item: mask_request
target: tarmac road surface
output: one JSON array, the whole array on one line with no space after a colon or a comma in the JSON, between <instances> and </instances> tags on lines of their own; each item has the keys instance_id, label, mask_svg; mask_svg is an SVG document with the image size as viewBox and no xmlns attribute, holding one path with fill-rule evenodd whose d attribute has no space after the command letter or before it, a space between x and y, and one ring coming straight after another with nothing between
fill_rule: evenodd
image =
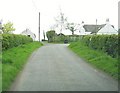
<instances>
[{"instance_id":1,"label":"tarmac road surface","mask_svg":"<svg viewBox=\"0 0 120 93\"><path fill-rule=\"evenodd\" d=\"M36 51L32 54L24 68L18 76L13 84L10 89L10 91L117 91L118 89L118 85L117 81L112 78L105 73L99 70L98 70L83 60L67 48L68 44L45 44L47 45L43 46Z\"/></svg>"}]
</instances>

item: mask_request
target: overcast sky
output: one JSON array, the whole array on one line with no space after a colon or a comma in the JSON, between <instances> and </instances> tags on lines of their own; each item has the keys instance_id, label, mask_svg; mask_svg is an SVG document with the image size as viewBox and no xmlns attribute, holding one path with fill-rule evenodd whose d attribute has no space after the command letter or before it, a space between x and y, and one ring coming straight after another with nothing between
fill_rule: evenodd
<instances>
[{"instance_id":1,"label":"overcast sky","mask_svg":"<svg viewBox=\"0 0 120 93\"><path fill-rule=\"evenodd\" d=\"M105 24L106 20L106 18L109 18L111 24L115 26L116 29L118 29L118 1L120 0L0 0L0 19L2 19L4 24L5 22L11 21L16 29L15 33L20 33L27 28L28 28L37 35L37 39L38 37L38 12L40 12L41 13L41 37L43 37L43 33L42 31L45 30L45 32L49 30L50 28L55 22L54 18L59 15L60 10L59 10L61 6L62 11L68 19L69 22L80 23L81 23L83 20L85 24L95 24L97 18L98 22L98 24Z\"/></svg>"}]
</instances>

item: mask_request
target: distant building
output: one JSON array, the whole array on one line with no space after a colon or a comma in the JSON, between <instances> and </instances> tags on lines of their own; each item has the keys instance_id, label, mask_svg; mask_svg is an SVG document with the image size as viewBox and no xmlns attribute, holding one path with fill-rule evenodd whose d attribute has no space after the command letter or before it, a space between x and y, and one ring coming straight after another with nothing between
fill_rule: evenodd
<instances>
[{"instance_id":1,"label":"distant building","mask_svg":"<svg viewBox=\"0 0 120 93\"><path fill-rule=\"evenodd\" d=\"M80 28L79 29L80 35L90 35L95 34L100 35L105 34L110 35L114 34L118 34L118 31L113 27L115 26L113 26L109 23L109 19L107 19L106 22L106 24L98 25L91 25L87 24L87 25L83 23L82 23Z\"/></svg>"},{"instance_id":2,"label":"distant building","mask_svg":"<svg viewBox=\"0 0 120 93\"><path fill-rule=\"evenodd\" d=\"M35 41L36 35L33 33L28 29L25 30L20 34L25 35L27 36L30 37Z\"/></svg>"},{"instance_id":3,"label":"distant building","mask_svg":"<svg viewBox=\"0 0 120 93\"><path fill-rule=\"evenodd\" d=\"M84 22L83 22L80 24L78 26L76 31L74 31L74 35L95 35L93 34L100 35L109 35L116 34L117 36L118 32L114 27L114 26L109 23L109 19L106 19L106 23L104 24L99 25L98 26L97 21L96 19L96 24L84 24ZM62 33L65 35L72 35L72 32L69 30L64 30ZM120 29L119 32L120 34Z\"/></svg>"},{"instance_id":4,"label":"distant building","mask_svg":"<svg viewBox=\"0 0 120 93\"><path fill-rule=\"evenodd\" d=\"M98 35L105 34L109 35L114 34L116 34L117 36L118 32L114 27L115 26L110 25L109 20L107 18L105 26L100 29L97 33Z\"/></svg>"},{"instance_id":5,"label":"distant building","mask_svg":"<svg viewBox=\"0 0 120 93\"><path fill-rule=\"evenodd\" d=\"M98 31L106 25L104 24L102 25L84 25L83 27L85 30L85 35L92 34L97 34Z\"/></svg>"},{"instance_id":6,"label":"distant building","mask_svg":"<svg viewBox=\"0 0 120 93\"><path fill-rule=\"evenodd\" d=\"M61 32L65 35L72 35L72 32L69 30L64 30Z\"/></svg>"},{"instance_id":7,"label":"distant building","mask_svg":"<svg viewBox=\"0 0 120 93\"><path fill-rule=\"evenodd\" d=\"M87 35L91 33L91 29L90 31L91 26L89 25L85 25L83 21L82 20L82 24L78 24L80 25L78 26L76 31L74 33L77 35Z\"/></svg>"}]
</instances>

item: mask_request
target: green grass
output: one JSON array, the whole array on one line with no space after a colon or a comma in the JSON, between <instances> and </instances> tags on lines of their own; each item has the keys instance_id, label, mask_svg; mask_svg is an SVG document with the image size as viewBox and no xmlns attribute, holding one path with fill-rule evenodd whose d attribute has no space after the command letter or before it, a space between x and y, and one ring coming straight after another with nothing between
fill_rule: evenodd
<instances>
[{"instance_id":1,"label":"green grass","mask_svg":"<svg viewBox=\"0 0 120 93\"><path fill-rule=\"evenodd\" d=\"M101 51L91 49L83 44L84 43L78 42L73 42L75 43L71 43L69 46L69 48L82 58L87 62L91 64L97 68L98 68L112 76L113 78L118 79L118 60L117 58L113 58L110 56L106 54Z\"/></svg>"},{"instance_id":2,"label":"green grass","mask_svg":"<svg viewBox=\"0 0 120 93\"><path fill-rule=\"evenodd\" d=\"M24 65L27 61L28 58L33 51L41 46L42 46L42 44L38 42L33 42L28 44L27 44L19 46L19 47L12 48L8 50L4 51L3 50L2 57L2 90L4 91L8 89L14 80L17 75L22 69Z\"/></svg>"},{"instance_id":3,"label":"green grass","mask_svg":"<svg viewBox=\"0 0 120 93\"><path fill-rule=\"evenodd\" d=\"M0 49L0 93L2 90L2 54Z\"/></svg>"},{"instance_id":4,"label":"green grass","mask_svg":"<svg viewBox=\"0 0 120 93\"><path fill-rule=\"evenodd\" d=\"M0 61L0 93L2 90L2 63Z\"/></svg>"}]
</instances>

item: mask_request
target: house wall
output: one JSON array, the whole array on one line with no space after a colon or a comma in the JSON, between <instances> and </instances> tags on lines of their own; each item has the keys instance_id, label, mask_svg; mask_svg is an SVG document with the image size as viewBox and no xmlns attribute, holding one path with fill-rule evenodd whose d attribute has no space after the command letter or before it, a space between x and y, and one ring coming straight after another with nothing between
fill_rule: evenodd
<instances>
[{"instance_id":1,"label":"house wall","mask_svg":"<svg viewBox=\"0 0 120 93\"><path fill-rule=\"evenodd\" d=\"M80 35L85 35L85 29L82 27L84 26L80 27L79 32Z\"/></svg>"},{"instance_id":2,"label":"house wall","mask_svg":"<svg viewBox=\"0 0 120 93\"><path fill-rule=\"evenodd\" d=\"M75 30L77 31L74 31L75 36L76 35L80 35L80 34L79 30Z\"/></svg>"},{"instance_id":3,"label":"house wall","mask_svg":"<svg viewBox=\"0 0 120 93\"><path fill-rule=\"evenodd\" d=\"M64 30L61 32L65 35L72 35L72 32L69 30ZM58 32L58 34L59 34L59 33Z\"/></svg>"},{"instance_id":4,"label":"house wall","mask_svg":"<svg viewBox=\"0 0 120 93\"><path fill-rule=\"evenodd\" d=\"M109 35L114 34L118 34L117 30L113 28L110 24L106 24L104 27L99 30L97 34L99 35L104 34L108 34Z\"/></svg>"},{"instance_id":5,"label":"house wall","mask_svg":"<svg viewBox=\"0 0 120 93\"><path fill-rule=\"evenodd\" d=\"M81 26L79 30L79 35L90 35L91 32L86 32L83 26Z\"/></svg>"},{"instance_id":6,"label":"house wall","mask_svg":"<svg viewBox=\"0 0 120 93\"><path fill-rule=\"evenodd\" d=\"M20 34L28 36L29 34L30 36L34 41L36 37L35 37L34 33L31 32L27 30L28 31L24 31Z\"/></svg>"}]
</instances>

